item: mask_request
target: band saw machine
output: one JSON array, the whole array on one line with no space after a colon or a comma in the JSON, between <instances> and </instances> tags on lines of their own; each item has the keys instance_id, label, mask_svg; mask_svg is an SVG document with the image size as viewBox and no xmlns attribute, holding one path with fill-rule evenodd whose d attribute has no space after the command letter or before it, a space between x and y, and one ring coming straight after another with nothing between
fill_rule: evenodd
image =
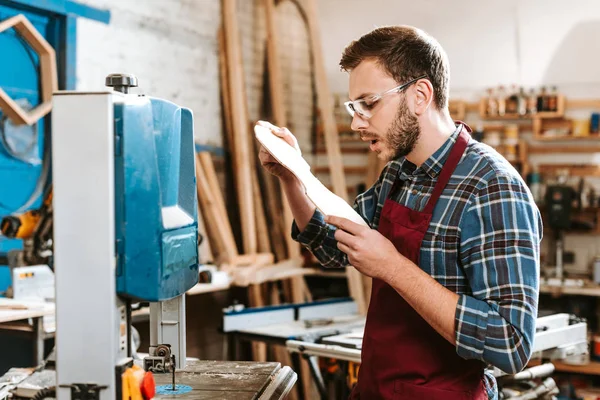
<instances>
[{"instance_id":1,"label":"band saw machine","mask_svg":"<svg viewBox=\"0 0 600 400\"><path fill-rule=\"evenodd\" d=\"M56 283L56 352L54 366L51 362L20 383L7 377L0 385L15 395L30 387L43 374L49 379L42 391L33 395L75 400L95 399L190 398L279 399L285 397L296 381L296 374L289 368L276 363L228 362L188 360L186 356L185 293L198 282L198 211L195 177L195 154L192 111L165 100L129 93L129 89L138 85L134 75L114 74L106 77L106 84L115 91L93 92L62 91L54 93L52 117L52 163L53 181L52 198L53 254ZM150 302L150 348L146 357L138 359L132 347L131 302Z\"/></svg>"}]
</instances>

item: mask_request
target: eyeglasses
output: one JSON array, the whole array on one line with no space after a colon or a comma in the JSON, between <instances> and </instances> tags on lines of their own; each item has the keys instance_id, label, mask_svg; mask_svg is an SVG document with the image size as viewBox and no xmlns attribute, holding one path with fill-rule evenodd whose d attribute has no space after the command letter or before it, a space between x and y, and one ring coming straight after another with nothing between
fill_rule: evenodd
<instances>
[{"instance_id":1,"label":"eyeglasses","mask_svg":"<svg viewBox=\"0 0 600 400\"><path fill-rule=\"evenodd\" d=\"M373 109L381 98L390 93L398 93L412 84L423 78L427 78L427 75L424 75L407 82L401 85L379 94L375 94L365 98L352 101L348 101L344 103L347 111L353 118L356 112L362 119L370 119L373 115Z\"/></svg>"}]
</instances>

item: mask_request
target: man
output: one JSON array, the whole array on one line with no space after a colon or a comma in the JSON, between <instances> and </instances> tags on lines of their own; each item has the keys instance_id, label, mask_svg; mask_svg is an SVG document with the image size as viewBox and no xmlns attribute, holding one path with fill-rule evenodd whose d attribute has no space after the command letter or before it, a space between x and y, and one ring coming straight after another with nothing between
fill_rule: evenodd
<instances>
[{"instance_id":1,"label":"man","mask_svg":"<svg viewBox=\"0 0 600 400\"><path fill-rule=\"evenodd\" d=\"M443 48L431 37L412 26L379 27L345 48L340 64L349 74L349 101L345 105L353 117L352 127L380 158L389 161L375 184L355 200L355 209L371 227L367 228L342 218L323 216L307 198L300 182L262 148L259 156L264 167L279 177L294 215L293 237L313 252L325 267L343 267L349 263L364 274L373 277L372 293L366 323L358 382L351 396L356 399L496 399L498 395L494 377L483 370L489 364L509 373L516 373L526 365L531 354L537 314L539 275L539 248L542 232L541 217L529 191L516 170L493 149L470 138L470 129L461 122L453 122L448 112L449 66ZM297 142L288 130L260 122L297 149Z\"/></svg>"}]
</instances>

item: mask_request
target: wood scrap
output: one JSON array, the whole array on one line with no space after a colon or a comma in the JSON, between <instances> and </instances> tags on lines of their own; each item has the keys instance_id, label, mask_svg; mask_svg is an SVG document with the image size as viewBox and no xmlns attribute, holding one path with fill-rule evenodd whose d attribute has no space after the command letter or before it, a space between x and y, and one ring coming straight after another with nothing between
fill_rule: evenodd
<instances>
[{"instance_id":1,"label":"wood scrap","mask_svg":"<svg viewBox=\"0 0 600 400\"><path fill-rule=\"evenodd\" d=\"M203 167L200 155L197 155L196 169L197 193L203 217L207 224L209 236L214 242L214 247L218 253L218 258L228 260L234 260L238 255L237 249L229 221L226 214L221 213L222 208L214 194L220 194L220 190L211 186L210 181Z\"/></svg>"},{"instance_id":2,"label":"wood scrap","mask_svg":"<svg viewBox=\"0 0 600 400\"><path fill-rule=\"evenodd\" d=\"M242 267L231 270L232 281L235 286L245 286L259 284L287 279L301 277L313 273L309 269L303 268L303 259L298 258L281 261L275 264L259 266L259 265L248 267ZM301 281L296 285L301 292L304 289ZM303 297L303 291L301 297Z\"/></svg>"}]
</instances>

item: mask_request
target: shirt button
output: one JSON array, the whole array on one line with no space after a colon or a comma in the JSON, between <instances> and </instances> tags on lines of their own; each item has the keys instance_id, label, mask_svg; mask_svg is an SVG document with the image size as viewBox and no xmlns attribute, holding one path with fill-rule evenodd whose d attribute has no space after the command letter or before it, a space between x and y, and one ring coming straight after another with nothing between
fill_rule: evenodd
<instances>
[{"instance_id":1,"label":"shirt button","mask_svg":"<svg viewBox=\"0 0 600 400\"><path fill-rule=\"evenodd\" d=\"M437 175L437 173L436 172L432 172L431 175L434 179Z\"/></svg>"}]
</instances>

